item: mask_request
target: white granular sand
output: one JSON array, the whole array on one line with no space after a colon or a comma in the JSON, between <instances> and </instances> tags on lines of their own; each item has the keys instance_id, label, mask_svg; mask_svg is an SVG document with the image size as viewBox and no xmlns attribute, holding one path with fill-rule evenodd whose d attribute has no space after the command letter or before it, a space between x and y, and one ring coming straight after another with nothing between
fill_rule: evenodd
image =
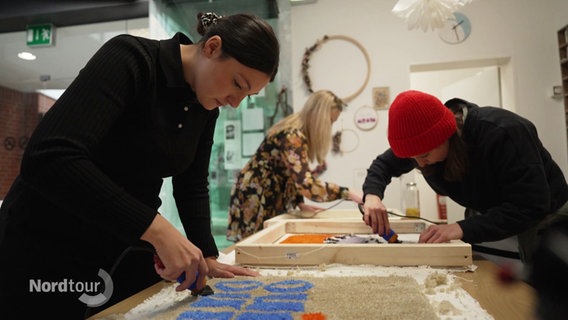
<instances>
[{"instance_id":1,"label":"white granular sand","mask_svg":"<svg viewBox=\"0 0 568 320\"><path fill-rule=\"evenodd\" d=\"M413 267L389 267L369 265L348 265L331 264L310 267L282 268L257 268L262 277L248 278L267 283L281 279L301 279L315 283L305 304L305 312L323 312L327 320L342 319L441 319L447 320L494 319L459 285L455 273L457 271L464 272L463 268L456 269L432 268L427 266ZM118 314L103 318L107 320L129 319L175 319L180 313L189 309L188 304L198 299L185 292L175 292L176 283L164 288L159 292L125 314ZM221 255L220 260L225 263L234 264L234 251L226 255ZM215 283L226 281L231 279L212 279L207 282L213 288Z\"/></svg>"}]
</instances>

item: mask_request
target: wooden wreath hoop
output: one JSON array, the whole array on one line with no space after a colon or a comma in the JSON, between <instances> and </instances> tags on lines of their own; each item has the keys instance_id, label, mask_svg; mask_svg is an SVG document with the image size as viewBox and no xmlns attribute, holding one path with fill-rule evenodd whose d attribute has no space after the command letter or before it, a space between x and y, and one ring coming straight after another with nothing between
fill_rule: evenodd
<instances>
[{"instance_id":1,"label":"wooden wreath hoop","mask_svg":"<svg viewBox=\"0 0 568 320\"><path fill-rule=\"evenodd\" d=\"M342 127L342 129L336 132L333 136L333 138L332 153L342 155L345 153L349 153L354 151L358 148L359 144L359 137L356 131L355 131L351 129L343 129ZM343 138L343 134L349 132L353 134L355 138L354 140L355 142L353 147L349 149L342 148L343 142L344 142Z\"/></svg>"},{"instance_id":2,"label":"wooden wreath hoop","mask_svg":"<svg viewBox=\"0 0 568 320\"><path fill-rule=\"evenodd\" d=\"M317 40L315 44L310 47L306 49L302 62L302 70L303 80L306 85L309 92L312 93L314 92L309 74L309 61L312 54L322 46L325 42L332 40L343 40L351 43L355 45L363 54L365 58L367 65L367 71L365 79L361 87L354 93L341 99L346 102L349 102L356 97L361 93L368 83L370 76L370 59L368 54L366 50L359 42L352 38L347 36L341 35L330 35L332 36L325 35L323 39Z\"/></svg>"},{"instance_id":3,"label":"wooden wreath hoop","mask_svg":"<svg viewBox=\"0 0 568 320\"><path fill-rule=\"evenodd\" d=\"M342 135L345 133L351 133L354 135L355 139L355 143L353 147L349 149L344 149L340 144L340 151L343 153L349 153L354 151L358 149L359 143L359 137L356 131L355 131L351 129L343 129L342 131Z\"/></svg>"}]
</instances>

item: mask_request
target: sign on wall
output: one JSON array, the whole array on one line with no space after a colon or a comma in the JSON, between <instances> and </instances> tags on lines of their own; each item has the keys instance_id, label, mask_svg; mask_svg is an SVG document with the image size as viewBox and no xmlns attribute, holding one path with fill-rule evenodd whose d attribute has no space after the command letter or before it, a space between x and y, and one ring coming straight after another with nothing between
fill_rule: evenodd
<instances>
[{"instance_id":1,"label":"sign on wall","mask_svg":"<svg viewBox=\"0 0 568 320\"><path fill-rule=\"evenodd\" d=\"M28 46L34 47L41 46L54 46L55 27L50 23L46 24L28 25L27 30L26 42Z\"/></svg>"}]
</instances>

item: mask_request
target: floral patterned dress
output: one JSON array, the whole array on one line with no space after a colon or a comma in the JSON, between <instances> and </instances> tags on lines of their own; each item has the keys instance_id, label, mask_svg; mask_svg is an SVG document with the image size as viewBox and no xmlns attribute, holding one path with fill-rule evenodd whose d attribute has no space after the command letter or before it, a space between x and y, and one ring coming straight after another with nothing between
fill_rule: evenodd
<instances>
[{"instance_id":1,"label":"floral patterned dress","mask_svg":"<svg viewBox=\"0 0 568 320\"><path fill-rule=\"evenodd\" d=\"M262 229L264 221L275 216L292 210L300 203L304 202L304 197L317 202L324 202L348 198L348 188L322 181L314 177L309 166L307 139L300 129L291 129L266 137L249 161L240 172L231 192L228 222L227 239L231 241L238 241Z\"/></svg>"}]
</instances>

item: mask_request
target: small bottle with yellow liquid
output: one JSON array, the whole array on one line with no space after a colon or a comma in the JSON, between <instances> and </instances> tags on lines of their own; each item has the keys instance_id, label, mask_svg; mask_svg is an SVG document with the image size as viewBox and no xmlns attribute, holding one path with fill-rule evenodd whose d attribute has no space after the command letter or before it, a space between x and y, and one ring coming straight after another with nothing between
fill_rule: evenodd
<instances>
[{"instance_id":1,"label":"small bottle with yellow liquid","mask_svg":"<svg viewBox=\"0 0 568 320\"><path fill-rule=\"evenodd\" d=\"M420 216L420 207L419 194L419 190L415 182L409 182L406 184L406 188L403 195L403 211L406 216L410 217L419 218Z\"/></svg>"}]
</instances>

